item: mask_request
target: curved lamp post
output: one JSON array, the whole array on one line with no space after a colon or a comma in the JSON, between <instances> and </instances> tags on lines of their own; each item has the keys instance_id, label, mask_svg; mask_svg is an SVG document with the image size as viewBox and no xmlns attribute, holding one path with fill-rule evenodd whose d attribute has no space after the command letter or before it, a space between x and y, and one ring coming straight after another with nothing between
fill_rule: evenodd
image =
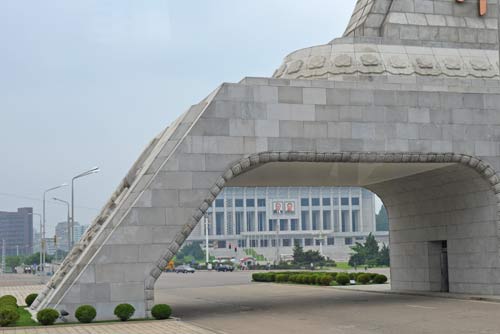
<instances>
[{"instance_id":1,"label":"curved lamp post","mask_svg":"<svg viewBox=\"0 0 500 334\"><path fill-rule=\"evenodd\" d=\"M65 183L62 184L48 189L43 192L43 211L42 226L41 237L42 239L41 244L42 264L41 262L42 267L42 271L44 271L45 267L45 238L46 226L45 228L46 222L46 194L51 191L64 187L68 185L69 184Z\"/></svg>"},{"instance_id":2,"label":"curved lamp post","mask_svg":"<svg viewBox=\"0 0 500 334\"><path fill-rule=\"evenodd\" d=\"M55 197L51 198L55 201L57 201L63 203L67 206L67 228L68 246L68 252L69 252L71 245L70 239L71 235L70 228L70 203L67 201Z\"/></svg>"}]
</instances>

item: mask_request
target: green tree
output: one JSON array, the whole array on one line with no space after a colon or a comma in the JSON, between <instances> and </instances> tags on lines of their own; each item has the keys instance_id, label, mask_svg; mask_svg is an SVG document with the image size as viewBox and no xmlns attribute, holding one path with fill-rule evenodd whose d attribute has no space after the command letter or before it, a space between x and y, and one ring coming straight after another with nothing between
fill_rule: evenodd
<instances>
[{"instance_id":1,"label":"green tree","mask_svg":"<svg viewBox=\"0 0 500 334\"><path fill-rule=\"evenodd\" d=\"M7 256L5 260L6 266L9 267L13 272L15 269L15 267L19 266L22 264L22 260L21 256Z\"/></svg>"},{"instance_id":2,"label":"green tree","mask_svg":"<svg viewBox=\"0 0 500 334\"><path fill-rule=\"evenodd\" d=\"M379 231L389 231L389 224L387 212L386 208L382 204L382 206L379 211L376 215L376 230Z\"/></svg>"},{"instance_id":3,"label":"green tree","mask_svg":"<svg viewBox=\"0 0 500 334\"><path fill-rule=\"evenodd\" d=\"M377 242L375 238L371 232L367 238L364 244L356 243L355 246L351 247L354 253L351 256L349 260L349 265L355 267L355 266L364 265L372 267L378 265L388 265L389 261L389 251L388 247L384 245L384 247L379 252L379 247Z\"/></svg>"},{"instance_id":4,"label":"green tree","mask_svg":"<svg viewBox=\"0 0 500 334\"><path fill-rule=\"evenodd\" d=\"M372 233L370 233L366 239L365 244L364 242L365 258L365 264L370 265L368 266L373 266L377 265L377 262L379 254L379 248L378 243Z\"/></svg>"},{"instance_id":5,"label":"green tree","mask_svg":"<svg viewBox=\"0 0 500 334\"><path fill-rule=\"evenodd\" d=\"M381 249L379 253L379 257L378 262L379 265L388 266L390 266L390 261L389 248L388 246L384 244Z\"/></svg>"},{"instance_id":6,"label":"green tree","mask_svg":"<svg viewBox=\"0 0 500 334\"><path fill-rule=\"evenodd\" d=\"M176 259L181 262L185 261L185 259L190 257L196 261L203 261L205 258L205 253L202 249L200 245L200 242L193 242L189 244L186 244L176 255Z\"/></svg>"},{"instance_id":7,"label":"green tree","mask_svg":"<svg viewBox=\"0 0 500 334\"><path fill-rule=\"evenodd\" d=\"M304 252L303 248L300 244L299 242L296 242L293 249L293 260L295 264L300 264L304 263Z\"/></svg>"}]
</instances>

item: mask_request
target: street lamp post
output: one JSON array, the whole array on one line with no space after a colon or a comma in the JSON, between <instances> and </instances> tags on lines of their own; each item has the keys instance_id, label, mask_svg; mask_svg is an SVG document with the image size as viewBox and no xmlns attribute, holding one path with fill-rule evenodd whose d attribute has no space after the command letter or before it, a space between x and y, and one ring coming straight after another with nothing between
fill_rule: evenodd
<instances>
[{"instance_id":1,"label":"street lamp post","mask_svg":"<svg viewBox=\"0 0 500 334\"><path fill-rule=\"evenodd\" d=\"M42 215L38 213L30 213L27 215L38 216L39 218L39 224L40 242L40 248L39 255L40 257L39 262L40 267L42 263L42 240L41 236L42 224Z\"/></svg>"},{"instance_id":2,"label":"street lamp post","mask_svg":"<svg viewBox=\"0 0 500 334\"><path fill-rule=\"evenodd\" d=\"M73 177L71 183L71 219L70 246L70 250L73 246L74 242L74 224L75 220L74 211L74 181L79 178L90 175L96 173L100 171L99 167L95 167L93 168L88 170Z\"/></svg>"},{"instance_id":3,"label":"street lamp post","mask_svg":"<svg viewBox=\"0 0 500 334\"><path fill-rule=\"evenodd\" d=\"M42 230L41 235L42 241L41 245L42 247L41 251L42 255L42 271L44 271L45 265L45 242L46 222L46 194L51 191L58 189L62 187L67 186L67 182L62 184L48 189L43 192L43 207Z\"/></svg>"},{"instance_id":4,"label":"street lamp post","mask_svg":"<svg viewBox=\"0 0 500 334\"><path fill-rule=\"evenodd\" d=\"M55 197L51 198L55 201L57 201L63 203L67 206L67 228L68 246L68 253L69 253L71 245L70 236L71 238L70 225L70 203L67 201Z\"/></svg>"}]
</instances>

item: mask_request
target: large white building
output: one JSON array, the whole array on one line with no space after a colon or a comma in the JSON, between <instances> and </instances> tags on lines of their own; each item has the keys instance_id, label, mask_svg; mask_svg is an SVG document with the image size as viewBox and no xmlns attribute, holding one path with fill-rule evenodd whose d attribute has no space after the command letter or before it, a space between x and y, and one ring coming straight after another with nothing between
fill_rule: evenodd
<instances>
[{"instance_id":1,"label":"large white building","mask_svg":"<svg viewBox=\"0 0 500 334\"><path fill-rule=\"evenodd\" d=\"M211 253L217 256L233 256L240 257L249 253L247 249L252 249L252 253L264 256L269 261L288 258L293 252L293 246L298 242L306 250L311 249L320 250L325 256L338 261L346 261L355 242L363 242L369 233L373 233L379 242L388 244L388 231L376 231L375 195L367 189L352 187L232 187L224 190L213 203L207 214L209 244ZM202 221L189 237L189 241L205 241L205 225Z\"/></svg>"}]
</instances>

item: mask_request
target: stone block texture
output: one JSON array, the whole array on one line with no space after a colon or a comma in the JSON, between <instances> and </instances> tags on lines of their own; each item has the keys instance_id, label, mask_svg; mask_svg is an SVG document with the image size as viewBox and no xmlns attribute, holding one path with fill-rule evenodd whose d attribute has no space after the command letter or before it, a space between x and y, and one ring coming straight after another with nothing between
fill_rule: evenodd
<instances>
[{"instance_id":1,"label":"stone block texture","mask_svg":"<svg viewBox=\"0 0 500 334\"><path fill-rule=\"evenodd\" d=\"M118 303L129 302L136 308L135 318L147 317L154 302L154 285L162 270L179 249L221 190L249 171L256 171L271 163L283 166L278 175L285 180L290 163L331 164L345 163L390 165L394 171L408 167L423 168L421 172L391 177L372 183L352 182L351 186L365 186L379 195L387 206L390 224L391 270L392 289L437 291L441 287L437 242L447 240L450 291L459 293L500 294L499 226L500 112L500 82L498 78L498 53L491 48L499 43L482 34L490 30L496 34L496 5L490 1L488 15L481 17L471 14L470 3L458 4L451 0L359 0L345 39L328 45L300 50L288 56L272 78L246 78L236 84L223 84L197 105L193 106L153 140L132 167L79 244L73 250L32 306L32 313L49 306L72 313L82 303L96 305L99 319L114 319L113 310ZM436 29L425 33L437 37L438 43L419 38L419 43L407 42L421 33L420 27ZM325 181L308 174L307 179L317 185ZM332 174L331 184L342 180ZM479 32L487 41L479 43ZM472 42L460 42L461 35ZM453 29L467 27L464 33Z\"/></svg>"}]
</instances>

